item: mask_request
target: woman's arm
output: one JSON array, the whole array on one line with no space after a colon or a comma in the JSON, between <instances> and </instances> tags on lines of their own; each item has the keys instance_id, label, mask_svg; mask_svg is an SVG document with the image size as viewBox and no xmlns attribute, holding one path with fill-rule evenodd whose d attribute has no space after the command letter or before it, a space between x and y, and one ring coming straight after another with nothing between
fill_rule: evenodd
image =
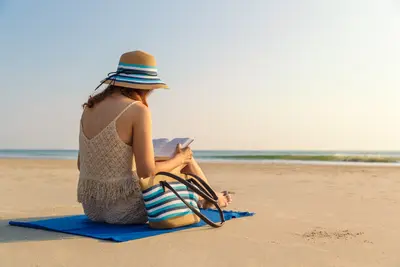
<instances>
[{"instance_id":1,"label":"woman's arm","mask_svg":"<svg viewBox=\"0 0 400 267\"><path fill-rule=\"evenodd\" d=\"M160 162L155 162L154 152L152 138L152 123L150 110L144 104L137 104L135 107L135 114L136 114L133 126L133 149L138 176L141 178L152 176L161 171L171 171L176 168L185 164L187 160L188 150L179 150L174 157L168 160Z\"/></svg>"},{"instance_id":2,"label":"woman's arm","mask_svg":"<svg viewBox=\"0 0 400 267\"><path fill-rule=\"evenodd\" d=\"M185 161L182 156L178 155L177 155L172 158L164 161L160 161L155 163L156 167L155 173L162 172L162 171L166 172L170 172L175 169L179 167L184 168L186 164L185 165Z\"/></svg>"},{"instance_id":3,"label":"woman's arm","mask_svg":"<svg viewBox=\"0 0 400 267\"><path fill-rule=\"evenodd\" d=\"M179 172L180 171L187 166L188 166L188 164L192 162L192 152L190 148L188 147L183 149L178 145L176 148L175 155L171 159L164 161L156 162L156 169L157 169L156 173L162 171L170 172L171 171L177 169L175 168L179 168Z\"/></svg>"}]
</instances>

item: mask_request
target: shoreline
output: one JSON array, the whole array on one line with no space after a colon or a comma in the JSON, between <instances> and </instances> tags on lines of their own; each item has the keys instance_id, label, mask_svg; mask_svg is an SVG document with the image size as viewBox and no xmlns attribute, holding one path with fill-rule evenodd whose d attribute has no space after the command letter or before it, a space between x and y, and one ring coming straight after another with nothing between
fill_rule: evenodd
<instances>
[{"instance_id":1,"label":"shoreline","mask_svg":"<svg viewBox=\"0 0 400 267\"><path fill-rule=\"evenodd\" d=\"M400 163L392 163L358 162L340 162L318 161L308 161L286 160L288 161L280 160L265 160L261 161L251 160L211 160L197 159L197 163L204 165L224 165L222 166L231 165L235 166L240 165L251 165L258 166L262 165L279 167L280 166L304 167L308 166L313 167L349 167L378 168L400 168ZM47 162L76 164L76 159L69 159L47 158L0 158L0 163L7 163L5 162L13 163L20 162L41 163L46 164Z\"/></svg>"},{"instance_id":2,"label":"shoreline","mask_svg":"<svg viewBox=\"0 0 400 267\"><path fill-rule=\"evenodd\" d=\"M321 151L271 150L259 150L255 151L241 150L194 150L194 157L199 161L207 163L217 162L220 163L246 163L253 162L259 164L289 164L322 165L355 165L360 166L369 165L376 166L380 164L383 166L400 166L400 151ZM52 160L56 159L63 160L76 160L78 155L78 150L70 150L22 149L11 149L5 150L0 149L0 159L37 159Z\"/></svg>"}]
</instances>

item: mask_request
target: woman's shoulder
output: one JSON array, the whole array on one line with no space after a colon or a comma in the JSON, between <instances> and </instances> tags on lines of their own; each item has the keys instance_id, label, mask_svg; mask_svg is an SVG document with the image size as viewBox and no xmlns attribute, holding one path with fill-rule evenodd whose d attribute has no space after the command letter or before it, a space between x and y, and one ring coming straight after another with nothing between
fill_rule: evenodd
<instances>
[{"instance_id":1,"label":"woman's shoulder","mask_svg":"<svg viewBox=\"0 0 400 267\"><path fill-rule=\"evenodd\" d=\"M117 116L122 118L120 120L126 122L130 121L135 124L136 122L144 120L151 117L151 114L149 108L144 104L140 101L131 101L123 100L124 103L119 103L119 105L123 106L119 109L121 110L120 115Z\"/></svg>"},{"instance_id":2,"label":"woman's shoulder","mask_svg":"<svg viewBox=\"0 0 400 267\"><path fill-rule=\"evenodd\" d=\"M110 99L108 102L104 101L103 106L104 109L108 111L115 109L117 113L123 114L124 113L132 115L139 114L145 112L146 112L147 106L146 106L140 101L133 100L124 98L120 99Z\"/></svg>"},{"instance_id":3,"label":"woman's shoulder","mask_svg":"<svg viewBox=\"0 0 400 267\"><path fill-rule=\"evenodd\" d=\"M129 107L129 111L133 118L139 119L143 119L151 116L151 113L149 108L144 104L140 101L137 101L132 103L130 109Z\"/></svg>"},{"instance_id":4,"label":"woman's shoulder","mask_svg":"<svg viewBox=\"0 0 400 267\"><path fill-rule=\"evenodd\" d=\"M108 100L110 101L105 100L101 103L97 104L95 107L89 108L85 108L81 115L81 120L86 117L91 113L97 117L108 117L107 114L115 114L115 119L118 119L120 117L130 118L141 117L149 112L149 108L140 101L118 99L116 100Z\"/></svg>"}]
</instances>

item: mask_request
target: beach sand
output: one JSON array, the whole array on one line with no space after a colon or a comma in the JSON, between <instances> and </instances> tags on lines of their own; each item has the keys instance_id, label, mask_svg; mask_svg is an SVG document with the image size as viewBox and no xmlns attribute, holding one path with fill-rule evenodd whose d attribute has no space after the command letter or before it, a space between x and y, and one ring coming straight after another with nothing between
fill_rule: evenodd
<instances>
[{"instance_id":1,"label":"beach sand","mask_svg":"<svg viewBox=\"0 0 400 267\"><path fill-rule=\"evenodd\" d=\"M77 170L75 161L49 160L10 160L2 159L0 165L0 266L97 266L275 266L347 266L400 266L400 168L393 167L284 165L274 164L229 164L213 163L201 164L216 190L227 189L236 192L232 209L257 212L255 216L229 221L220 229L205 228L179 232L123 243L104 242L93 239L37 230L8 226L9 219L56 216L67 214L81 214L82 210L76 199Z\"/></svg>"}]
</instances>

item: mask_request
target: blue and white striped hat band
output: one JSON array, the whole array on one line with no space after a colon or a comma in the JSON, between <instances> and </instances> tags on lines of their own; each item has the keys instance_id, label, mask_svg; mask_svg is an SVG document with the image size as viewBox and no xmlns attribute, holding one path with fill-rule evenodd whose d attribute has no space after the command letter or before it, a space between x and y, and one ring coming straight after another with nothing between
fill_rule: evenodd
<instances>
[{"instance_id":1,"label":"blue and white striped hat band","mask_svg":"<svg viewBox=\"0 0 400 267\"><path fill-rule=\"evenodd\" d=\"M112 72L108 74L108 77L102 80L100 85L96 89L100 87L103 83L107 84L111 84L117 86L126 87L136 89L148 90L162 88L168 88L165 82L160 79L158 75L155 58L151 55L145 52L141 51L132 51L134 52L129 52L122 55L116 72Z\"/></svg>"}]
</instances>

